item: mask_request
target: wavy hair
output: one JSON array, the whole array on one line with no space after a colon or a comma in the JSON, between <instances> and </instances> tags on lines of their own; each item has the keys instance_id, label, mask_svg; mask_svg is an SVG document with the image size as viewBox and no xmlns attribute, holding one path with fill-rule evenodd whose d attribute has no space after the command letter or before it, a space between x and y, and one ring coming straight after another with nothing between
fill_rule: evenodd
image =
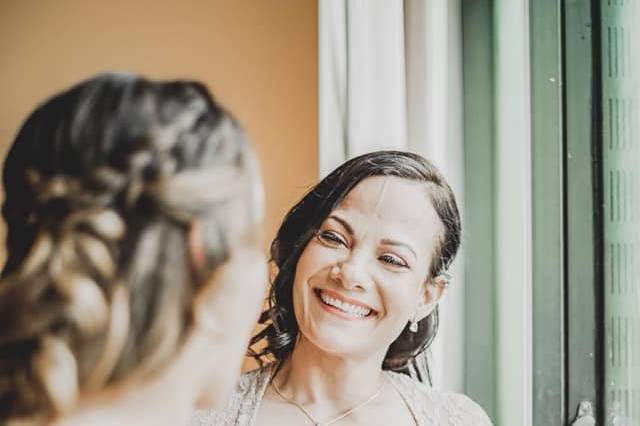
<instances>
[{"instance_id":1,"label":"wavy hair","mask_svg":"<svg viewBox=\"0 0 640 426\"><path fill-rule=\"evenodd\" d=\"M46 420L65 411L74 404L80 391L98 389L125 378L147 376L163 366L179 347L193 321L192 300L202 282L196 278L187 255L186 236L190 225L196 218L205 223L208 265L210 271L228 258L229 250L227 231L230 214L224 208L232 200L247 192L256 165L238 123L215 101L202 83L187 81L155 82L134 75L104 74L79 84L45 102L30 115L20 130L5 160L3 180L6 197L2 210L8 231L6 243L8 257L0 280L0 424L9 419L32 418Z\"/></svg>"},{"instance_id":2,"label":"wavy hair","mask_svg":"<svg viewBox=\"0 0 640 426\"><path fill-rule=\"evenodd\" d=\"M311 238L315 235L322 223L356 185L366 178L376 176L393 176L424 183L425 189L436 212L443 225L431 263L430 278L446 273L460 246L461 222L454 194L442 175L428 160L416 154L397 151L378 151L359 156L348 161L336 169L309 191L286 215L271 245L271 259L279 270L271 285L268 309L263 312L260 322L266 326L250 342L263 349L258 350L250 349L249 354L260 362L266 358L272 357L280 361L286 359L293 350L299 330L294 313L292 296L296 267L301 254ZM418 333L410 332L408 324L397 339L390 346L384 360L383 368L408 373L413 370L424 371L420 365L412 365L412 361L430 345L438 330L438 312L437 307L430 315L420 321ZM423 381L430 380L428 373L419 378Z\"/></svg>"}]
</instances>

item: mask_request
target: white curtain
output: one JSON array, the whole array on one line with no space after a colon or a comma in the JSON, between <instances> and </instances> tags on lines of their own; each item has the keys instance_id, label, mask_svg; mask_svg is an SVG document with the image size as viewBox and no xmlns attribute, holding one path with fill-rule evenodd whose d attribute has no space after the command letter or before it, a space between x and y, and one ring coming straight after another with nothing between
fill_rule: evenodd
<instances>
[{"instance_id":1,"label":"white curtain","mask_svg":"<svg viewBox=\"0 0 640 426\"><path fill-rule=\"evenodd\" d=\"M319 0L320 33L320 171L323 176L347 159L369 151L394 148L403 149L407 148L406 127L406 114L403 5L402 1L374 0Z\"/></svg>"},{"instance_id":2,"label":"white curtain","mask_svg":"<svg viewBox=\"0 0 640 426\"><path fill-rule=\"evenodd\" d=\"M319 168L322 177L349 158L367 152L382 149L398 149L416 152L432 160L445 175L455 191L461 213L463 209L463 166L460 1L454 0L319 0ZM432 370L435 387L462 392L464 385L464 269L462 252L453 266L454 279L441 306L440 332L432 348Z\"/></svg>"}]
</instances>

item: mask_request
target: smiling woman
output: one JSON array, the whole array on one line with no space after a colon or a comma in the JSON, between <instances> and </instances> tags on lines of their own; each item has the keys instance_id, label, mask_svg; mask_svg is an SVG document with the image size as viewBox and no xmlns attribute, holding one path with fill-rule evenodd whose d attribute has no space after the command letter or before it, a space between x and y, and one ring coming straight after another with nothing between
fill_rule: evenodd
<instances>
[{"instance_id":1,"label":"smiling woman","mask_svg":"<svg viewBox=\"0 0 640 426\"><path fill-rule=\"evenodd\" d=\"M375 358L384 359L388 348L411 320L416 323L432 312L445 287L441 276L437 282L428 272L432 261L429 256L436 244L443 227L435 211L427 200L422 183L391 176L377 176L365 179L346 195L340 204L321 225L316 237L308 242L297 263L293 289L293 308L302 339L298 344L310 343L330 354L360 357L380 352ZM406 209L407 200L412 200L413 208ZM414 333L408 330L409 337Z\"/></svg>"},{"instance_id":2,"label":"smiling woman","mask_svg":"<svg viewBox=\"0 0 640 426\"><path fill-rule=\"evenodd\" d=\"M481 408L463 395L439 392L427 386L428 376L408 377L413 362L431 343L438 326L438 302L448 286L447 271L460 245L460 218L453 193L443 177L432 164L418 155L395 151L380 151L357 157L345 163L314 187L286 216L271 247L272 260L278 270L271 287L270 306L260 320L267 326L252 341L266 343L263 351L252 354L259 359L272 358L276 361L243 376L237 391L225 411L208 410L196 414L193 425L328 425L332 424L351 425L393 424L400 425L486 425L491 423Z\"/></svg>"}]
</instances>

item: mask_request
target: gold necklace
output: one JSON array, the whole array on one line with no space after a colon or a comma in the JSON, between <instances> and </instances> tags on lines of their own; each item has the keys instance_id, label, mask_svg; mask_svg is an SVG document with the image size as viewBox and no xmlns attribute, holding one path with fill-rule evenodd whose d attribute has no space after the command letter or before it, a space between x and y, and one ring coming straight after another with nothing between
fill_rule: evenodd
<instances>
[{"instance_id":1,"label":"gold necklace","mask_svg":"<svg viewBox=\"0 0 640 426\"><path fill-rule=\"evenodd\" d=\"M301 404L283 394L274 381L270 382L276 392L282 399L298 408L313 424L315 426L328 426L337 422L350 415L357 410L363 407L371 402L379 396L384 386L384 375L383 378L383 382L377 390L370 396L367 399L329 421L323 422L317 421Z\"/></svg>"}]
</instances>

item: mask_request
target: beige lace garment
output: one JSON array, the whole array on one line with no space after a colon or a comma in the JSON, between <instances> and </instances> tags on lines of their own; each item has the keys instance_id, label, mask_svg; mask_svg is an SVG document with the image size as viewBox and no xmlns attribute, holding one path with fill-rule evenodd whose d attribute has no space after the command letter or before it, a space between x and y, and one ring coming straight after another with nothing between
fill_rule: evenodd
<instances>
[{"instance_id":1,"label":"beige lace garment","mask_svg":"<svg viewBox=\"0 0 640 426\"><path fill-rule=\"evenodd\" d=\"M464 395L448 392L437 391L405 375L392 372L386 372L389 381L399 393L409 409L417 426L492 426L491 421L480 406ZM270 364L264 367L245 374L241 377L236 393L232 396L226 410L202 410L195 413L190 422L189 426L254 426L260 403L269 384L275 364Z\"/></svg>"}]
</instances>

